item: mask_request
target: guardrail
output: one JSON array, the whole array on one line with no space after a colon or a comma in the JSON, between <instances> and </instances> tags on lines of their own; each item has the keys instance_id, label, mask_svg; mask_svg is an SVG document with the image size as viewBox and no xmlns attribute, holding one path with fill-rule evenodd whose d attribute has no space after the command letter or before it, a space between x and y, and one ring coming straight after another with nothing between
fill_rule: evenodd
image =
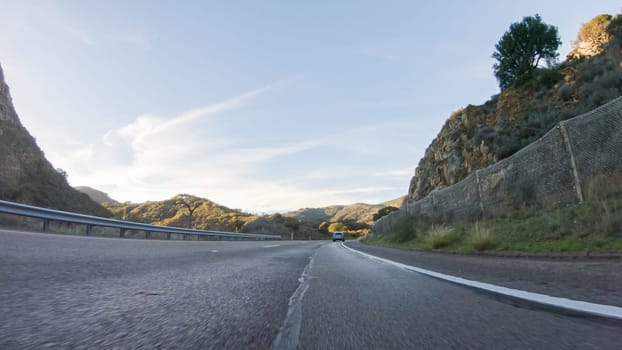
<instances>
[{"instance_id":1,"label":"guardrail","mask_svg":"<svg viewBox=\"0 0 622 350\"><path fill-rule=\"evenodd\" d=\"M85 224L85 235L90 235L94 226L101 227L117 228L120 230L119 237L124 238L127 230L142 231L146 232L146 238L150 238L152 232L164 233L167 235L167 239L171 239L171 234L182 234L185 240L189 236L197 235L197 237L204 236L214 237L220 240L280 240L281 236L275 235L224 232L218 231L198 230L152 225L98 217L44 208L0 200L0 213L37 218L42 219L43 223L42 229L45 233L48 229L50 221L54 221L81 224Z\"/></svg>"}]
</instances>

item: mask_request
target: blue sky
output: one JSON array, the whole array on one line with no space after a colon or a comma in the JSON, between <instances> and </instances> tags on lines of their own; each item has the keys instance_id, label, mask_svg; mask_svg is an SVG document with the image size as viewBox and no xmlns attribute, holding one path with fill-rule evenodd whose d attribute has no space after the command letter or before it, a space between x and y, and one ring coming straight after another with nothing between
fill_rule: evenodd
<instances>
[{"instance_id":1,"label":"blue sky","mask_svg":"<svg viewBox=\"0 0 622 350\"><path fill-rule=\"evenodd\" d=\"M230 1L15 1L3 1L0 16L0 58L19 116L53 165L68 172L71 185L86 185L102 190L121 201L161 200L179 193L192 193L231 207L259 213L360 202L377 203L405 195L416 165L450 113L469 104L480 104L499 91L491 69L494 46L511 23L538 12L546 23L557 25L563 44L559 52L564 58L582 23L601 13L618 14L622 3L615 1Z\"/></svg>"}]
</instances>

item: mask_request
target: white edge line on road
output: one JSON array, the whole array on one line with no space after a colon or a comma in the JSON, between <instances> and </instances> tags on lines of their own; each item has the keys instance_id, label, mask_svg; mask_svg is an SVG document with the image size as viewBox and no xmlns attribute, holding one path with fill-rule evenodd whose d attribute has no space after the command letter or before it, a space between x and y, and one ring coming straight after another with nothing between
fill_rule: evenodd
<instances>
[{"instance_id":1,"label":"white edge line on road","mask_svg":"<svg viewBox=\"0 0 622 350\"><path fill-rule=\"evenodd\" d=\"M281 245L277 244L275 245L271 245L263 246L263 248L267 248L278 247Z\"/></svg>"},{"instance_id":2,"label":"white edge line on road","mask_svg":"<svg viewBox=\"0 0 622 350\"><path fill-rule=\"evenodd\" d=\"M557 297L499 286L487 283L479 282L441 273L436 272L397 262L365 253L349 247L342 243L345 248L369 258L375 260L393 265L397 267L413 271L436 278L471 287L537 303L590 314L605 317L622 320L622 307L587 302Z\"/></svg>"}]
</instances>

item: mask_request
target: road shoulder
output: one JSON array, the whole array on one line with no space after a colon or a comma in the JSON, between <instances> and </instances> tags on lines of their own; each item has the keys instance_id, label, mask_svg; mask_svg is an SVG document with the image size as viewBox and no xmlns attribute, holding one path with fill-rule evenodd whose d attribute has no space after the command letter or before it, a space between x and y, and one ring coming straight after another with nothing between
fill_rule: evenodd
<instances>
[{"instance_id":1,"label":"road shoulder","mask_svg":"<svg viewBox=\"0 0 622 350\"><path fill-rule=\"evenodd\" d=\"M348 241L346 245L362 252L401 263L441 273L509 288L594 303L618 306L622 306L622 263L619 259L611 260L566 260L562 261L539 259L453 255L366 245L356 241Z\"/></svg>"}]
</instances>

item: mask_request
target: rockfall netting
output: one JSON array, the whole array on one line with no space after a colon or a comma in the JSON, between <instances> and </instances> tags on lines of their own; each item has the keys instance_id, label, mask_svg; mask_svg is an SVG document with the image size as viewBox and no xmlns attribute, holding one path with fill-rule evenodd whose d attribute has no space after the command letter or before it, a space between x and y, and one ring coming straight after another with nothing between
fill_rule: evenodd
<instances>
[{"instance_id":1,"label":"rockfall netting","mask_svg":"<svg viewBox=\"0 0 622 350\"><path fill-rule=\"evenodd\" d=\"M569 120L564 123L572 149L581 191L584 198L589 199L597 199L607 194L622 192L622 98L616 100L582 116Z\"/></svg>"},{"instance_id":2,"label":"rockfall netting","mask_svg":"<svg viewBox=\"0 0 622 350\"><path fill-rule=\"evenodd\" d=\"M456 184L433 192L421 200L405 204L400 210L382 218L375 223L374 232L387 233L391 231L401 216L407 215L427 218L441 223L470 222L486 218L505 216L522 209L551 209L562 205L581 203L585 200L597 199L615 193L622 193L622 96L590 112L560 123L541 138L506 159L475 172Z\"/></svg>"}]
</instances>

